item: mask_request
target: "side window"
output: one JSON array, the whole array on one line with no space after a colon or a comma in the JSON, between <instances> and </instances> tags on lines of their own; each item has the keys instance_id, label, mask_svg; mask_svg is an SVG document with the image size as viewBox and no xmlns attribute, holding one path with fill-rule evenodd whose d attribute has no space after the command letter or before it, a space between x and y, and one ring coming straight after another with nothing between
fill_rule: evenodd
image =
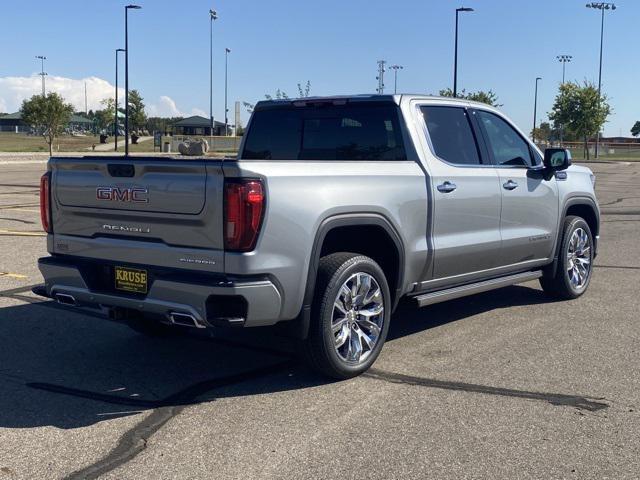
<instances>
[{"instance_id":1,"label":"side window","mask_svg":"<svg viewBox=\"0 0 640 480\"><path fill-rule=\"evenodd\" d=\"M532 166L533 162L529 145L505 120L494 114L486 111L478 110L477 115L478 119L487 138L489 148L493 155L496 165L515 166L520 166L527 167Z\"/></svg>"},{"instance_id":2,"label":"side window","mask_svg":"<svg viewBox=\"0 0 640 480\"><path fill-rule=\"evenodd\" d=\"M460 165L480 165L481 161L476 141L465 109L458 107L432 106L423 106L421 108L435 154L448 163Z\"/></svg>"}]
</instances>

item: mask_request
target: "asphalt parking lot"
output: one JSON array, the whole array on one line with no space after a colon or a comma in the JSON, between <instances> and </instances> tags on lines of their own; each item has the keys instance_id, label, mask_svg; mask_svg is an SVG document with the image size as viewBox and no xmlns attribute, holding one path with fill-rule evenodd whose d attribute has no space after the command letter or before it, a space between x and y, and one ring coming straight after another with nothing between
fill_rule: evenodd
<instances>
[{"instance_id":1,"label":"asphalt parking lot","mask_svg":"<svg viewBox=\"0 0 640 480\"><path fill-rule=\"evenodd\" d=\"M121 325L65 309L29 293L41 280L35 260L47 252L40 228L37 185L45 163L21 157L12 162L0 157L0 479L79 478L147 479L152 478L405 478L498 478L637 479L640 473L640 162L593 164L603 214L600 251L588 294L572 302L550 302L534 282L421 309L404 302L391 320L390 338L372 372L345 382L329 382L308 371L292 354L288 342L262 331L215 338L191 335L168 339L148 339Z\"/></svg>"}]
</instances>

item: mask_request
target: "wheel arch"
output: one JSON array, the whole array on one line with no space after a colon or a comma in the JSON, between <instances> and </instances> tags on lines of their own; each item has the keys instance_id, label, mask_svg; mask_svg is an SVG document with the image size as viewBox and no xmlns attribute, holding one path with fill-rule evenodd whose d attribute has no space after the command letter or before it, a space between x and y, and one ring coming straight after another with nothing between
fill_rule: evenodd
<instances>
[{"instance_id":1,"label":"wheel arch","mask_svg":"<svg viewBox=\"0 0 640 480\"><path fill-rule=\"evenodd\" d=\"M296 335L302 338L306 338L309 328L311 307L313 299L318 268L321 256L338 251L353 251L352 244L346 243L344 248L334 248L333 239L340 239L341 234L352 235L356 232L376 232L378 241L384 237L387 247L393 247L390 253L391 260L384 259L383 262L378 254L371 257L380 264L387 277L391 271L394 278L387 278L392 296L392 312L395 308L402 294L405 259L405 250L399 233L390 221L381 214L371 213L353 213L351 214L340 214L326 218L317 229L311 252L303 303L299 318L299 329ZM354 253L370 254L372 247L355 249ZM373 248L379 252L379 246Z\"/></svg>"},{"instance_id":2,"label":"wheel arch","mask_svg":"<svg viewBox=\"0 0 640 480\"><path fill-rule=\"evenodd\" d=\"M594 199L590 197L570 197L563 205L562 214L559 218L558 227L558 232L554 249L553 263L551 265L551 274L555 275L557 269L560 250L562 244L563 226L565 218L570 215L578 216L584 219L589 226L593 237L594 247L594 259L598 250L597 245L600 226L600 215L598 207Z\"/></svg>"}]
</instances>

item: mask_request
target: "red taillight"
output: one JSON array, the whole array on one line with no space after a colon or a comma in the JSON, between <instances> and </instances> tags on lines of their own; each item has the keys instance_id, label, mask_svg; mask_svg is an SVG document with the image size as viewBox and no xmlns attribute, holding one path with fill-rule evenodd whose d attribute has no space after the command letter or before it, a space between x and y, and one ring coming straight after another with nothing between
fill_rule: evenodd
<instances>
[{"instance_id":1,"label":"red taillight","mask_svg":"<svg viewBox=\"0 0 640 480\"><path fill-rule=\"evenodd\" d=\"M255 247L263 215L265 199L264 190L261 181L257 180L242 179L238 180L228 178L225 182L225 223L224 230L226 250L249 251Z\"/></svg>"},{"instance_id":2,"label":"red taillight","mask_svg":"<svg viewBox=\"0 0 640 480\"><path fill-rule=\"evenodd\" d=\"M48 172L41 177L40 184L40 210L42 227L44 231L48 233L52 233L51 224L50 195L50 177Z\"/></svg>"}]
</instances>

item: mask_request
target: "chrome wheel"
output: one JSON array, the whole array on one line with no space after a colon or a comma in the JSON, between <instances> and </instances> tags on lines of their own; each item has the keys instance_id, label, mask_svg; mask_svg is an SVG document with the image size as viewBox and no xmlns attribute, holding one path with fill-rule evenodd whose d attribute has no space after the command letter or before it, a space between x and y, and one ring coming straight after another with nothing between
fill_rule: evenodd
<instances>
[{"instance_id":1,"label":"chrome wheel","mask_svg":"<svg viewBox=\"0 0 640 480\"><path fill-rule=\"evenodd\" d=\"M583 288L588 283L591 267L591 241L587 232L582 228L578 228L573 231L568 245L567 254L567 269L569 280L572 286L577 289Z\"/></svg>"},{"instance_id":2,"label":"chrome wheel","mask_svg":"<svg viewBox=\"0 0 640 480\"><path fill-rule=\"evenodd\" d=\"M384 318L384 301L382 291L377 281L369 274L360 272L352 275L344 282L339 291L333 306L331 326L334 339L334 348L341 359L351 364L359 364L365 362L375 348L383 328Z\"/></svg>"}]
</instances>

